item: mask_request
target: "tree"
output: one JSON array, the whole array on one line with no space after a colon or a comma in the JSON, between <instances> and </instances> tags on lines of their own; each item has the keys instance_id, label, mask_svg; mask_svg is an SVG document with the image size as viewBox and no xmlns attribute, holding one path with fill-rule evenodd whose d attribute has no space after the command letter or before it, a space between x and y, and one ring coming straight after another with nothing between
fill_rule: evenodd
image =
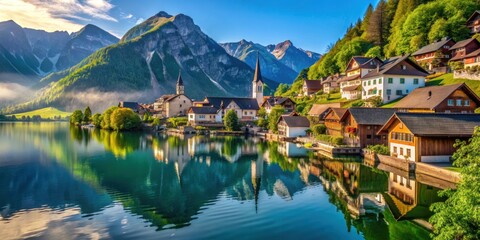
<instances>
[{"instance_id":1,"label":"tree","mask_svg":"<svg viewBox=\"0 0 480 240\"><path fill-rule=\"evenodd\" d=\"M112 129L112 127L110 125L110 115L119 107L114 106L104 111L104 112L102 116L101 128L104 129Z\"/></svg>"},{"instance_id":2,"label":"tree","mask_svg":"<svg viewBox=\"0 0 480 240\"><path fill-rule=\"evenodd\" d=\"M94 115L93 113L92 120L93 125L98 128L101 127L102 123L102 114L98 113L95 113Z\"/></svg>"},{"instance_id":3,"label":"tree","mask_svg":"<svg viewBox=\"0 0 480 240\"><path fill-rule=\"evenodd\" d=\"M274 106L276 107L273 107L268 117L268 128L275 133L279 132L278 131L278 127L277 123L280 117L285 113L285 109L283 107L279 106Z\"/></svg>"},{"instance_id":4,"label":"tree","mask_svg":"<svg viewBox=\"0 0 480 240\"><path fill-rule=\"evenodd\" d=\"M92 112L90 108L89 107L88 105L84 111L83 122L85 123L89 123L91 120L92 116Z\"/></svg>"},{"instance_id":5,"label":"tree","mask_svg":"<svg viewBox=\"0 0 480 240\"><path fill-rule=\"evenodd\" d=\"M387 28L386 17L386 4L385 0L381 0L376 7L373 13L372 13L370 17L366 34L366 39L371 42L377 46L383 46L385 43L385 38L387 34L385 32Z\"/></svg>"},{"instance_id":6,"label":"tree","mask_svg":"<svg viewBox=\"0 0 480 240\"><path fill-rule=\"evenodd\" d=\"M449 198L444 202L432 204L431 208L434 213L430 220L434 227L434 239L442 240L453 239L480 239L480 210L479 212L480 201L480 127L477 127L472 137L468 142L462 141L458 141L454 146L458 148L453 157L454 161L452 165L461 168L461 179L457 186L457 190L443 190L440 194Z\"/></svg>"},{"instance_id":7,"label":"tree","mask_svg":"<svg viewBox=\"0 0 480 240\"><path fill-rule=\"evenodd\" d=\"M323 134L327 133L326 132L326 128L327 129L325 125L323 124L315 124L317 125L313 125L311 129L313 134L315 135L313 136L317 136Z\"/></svg>"},{"instance_id":8,"label":"tree","mask_svg":"<svg viewBox=\"0 0 480 240\"><path fill-rule=\"evenodd\" d=\"M282 96L287 92L289 87L288 84L286 84L280 83L275 92L274 96Z\"/></svg>"},{"instance_id":9,"label":"tree","mask_svg":"<svg viewBox=\"0 0 480 240\"><path fill-rule=\"evenodd\" d=\"M128 108L119 108L115 110L114 110L110 116L110 126L112 129L117 131L122 130L129 130L133 129L138 128L141 126L141 120L139 116L130 109Z\"/></svg>"},{"instance_id":10,"label":"tree","mask_svg":"<svg viewBox=\"0 0 480 240\"><path fill-rule=\"evenodd\" d=\"M380 46L376 46L371 48L365 53L366 58L367 57L377 57L381 59L382 57L382 48Z\"/></svg>"},{"instance_id":11,"label":"tree","mask_svg":"<svg viewBox=\"0 0 480 240\"><path fill-rule=\"evenodd\" d=\"M367 32L366 31L368 28L370 18L373 12L373 8L372 4L368 4L370 5L368 6L363 19L361 28L363 32Z\"/></svg>"},{"instance_id":12,"label":"tree","mask_svg":"<svg viewBox=\"0 0 480 240\"><path fill-rule=\"evenodd\" d=\"M224 120L224 124L225 128L229 131L236 131L240 130L239 122L238 121L238 117L236 113L233 109L229 109L225 115Z\"/></svg>"},{"instance_id":13,"label":"tree","mask_svg":"<svg viewBox=\"0 0 480 240\"><path fill-rule=\"evenodd\" d=\"M151 116L150 112L146 111L143 116L143 120L144 122L148 122L149 121Z\"/></svg>"},{"instance_id":14,"label":"tree","mask_svg":"<svg viewBox=\"0 0 480 240\"><path fill-rule=\"evenodd\" d=\"M257 125L258 126L262 128L267 128L268 126L268 115L265 109L265 108L262 107L258 112L258 116Z\"/></svg>"},{"instance_id":15,"label":"tree","mask_svg":"<svg viewBox=\"0 0 480 240\"><path fill-rule=\"evenodd\" d=\"M83 118L83 114L81 110L75 110L70 117L70 123L76 125L80 125L82 122Z\"/></svg>"}]
</instances>

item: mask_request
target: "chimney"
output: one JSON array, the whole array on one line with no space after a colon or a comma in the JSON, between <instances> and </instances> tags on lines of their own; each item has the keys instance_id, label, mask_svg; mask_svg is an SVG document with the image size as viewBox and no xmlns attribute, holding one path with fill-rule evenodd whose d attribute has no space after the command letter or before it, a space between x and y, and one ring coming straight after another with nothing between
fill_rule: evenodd
<instances>
[{"instance_id":1,"label":"chimney","mask_svg":"<svg viewBox=\"0 0 480 240\"><path fill-rule=\"evenodd\" d=\"M377 64L376 68L377 74L379 71L379 64Z\"/></svg>"},{"instance_id":2,"label":"chimney","mask_svg":"<svg viewBox=\"0 0 480 240\"><path fill-rule=\"evenodd\" d=\"M428 99L430 99L432 95L432 91L429 91L428 94Z\"/></svg>"}]
</instances>

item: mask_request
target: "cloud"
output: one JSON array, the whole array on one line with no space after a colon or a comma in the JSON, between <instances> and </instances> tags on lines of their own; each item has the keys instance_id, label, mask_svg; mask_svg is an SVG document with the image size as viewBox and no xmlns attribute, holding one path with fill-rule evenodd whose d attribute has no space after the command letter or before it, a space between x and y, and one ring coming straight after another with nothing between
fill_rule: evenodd
<instances>
[{"instance_id":1,"label":"cloud","mask_svg":"<svg viewBox=\"0 0 480 240\"><path fill-rule=\"evenodd\" d=\"M109 0L87 0L83 1L77 0L0 0L0 5L2 9L0 12L0 21L13 20L22 26L50 31L60 30L64 30L72 32L80 29L83 26L74 21L88 21L93 18L107 21L118 22L118 20L109 15L109 11L114 7Z\"/></svg>"},{"instance_id":2,"label":"cloud","mask_svg":"<svg viewBox=\"0 0 480 240\"><path fill-rule=\"evenodd\" d=\"M139 24L143 22L144 20L144 18L138 18L136 22L136 24Z\"/></svg>"},{"instance_id":3,"label":"cloud","mask_svg":"<svg viewBox=\"0 0 480 240\"><path fill-rule=\"evenodd\" d=\"M131 14L129 14L125 16L122 18L129 19L133 18L133 15Z\"/></svg>"}]
</instances>

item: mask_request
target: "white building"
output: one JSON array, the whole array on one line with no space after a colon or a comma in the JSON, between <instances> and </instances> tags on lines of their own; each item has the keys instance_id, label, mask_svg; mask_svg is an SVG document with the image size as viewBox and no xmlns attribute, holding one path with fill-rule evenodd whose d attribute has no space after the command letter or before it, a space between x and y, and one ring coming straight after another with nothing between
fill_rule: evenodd
<instances>
[{"instance_id":1,"label":"white building","mask_svg":"<svg viewBox=\"0 0 480 240\"><path fill-rule=\"evenodd\" d=\"M374 96L380 96L383 102L386 103L407 95L415 89L421 87L425 87L425 78L428 74L428 72L413 61L407 56L399 56L385 60L383 64L377 68L367 73L362 79L362 99L367 99Z\"/></svg>"},{"instance_id":2,"label":"white building","mask_svg":"<svg viewBox=\"0 0 480 240\"><path fill-rule=\"evenodd\" d=\"M361 86L362 82L362 78L382 63L380 59L376 58L372 58L359 56L353 56L347 65L346 72L345 70L346 75L341 79L337 82L340 84L340 90L342 98L349 100L361 99L362 95L362 91Z\"/></svg>"},{"instance_id":3,"label":"white building","mask_svg":"<svg viewBox=\"0 0 480 240\"><path fill-rule=\"evenodd\" d=\"M308 118L302 116L290 115L282 115L278 121L278 131L279 135L287 137L293 137L306 136L306 130L310 128L310 123L308 119Z\"/></svg>"}]
</instances>

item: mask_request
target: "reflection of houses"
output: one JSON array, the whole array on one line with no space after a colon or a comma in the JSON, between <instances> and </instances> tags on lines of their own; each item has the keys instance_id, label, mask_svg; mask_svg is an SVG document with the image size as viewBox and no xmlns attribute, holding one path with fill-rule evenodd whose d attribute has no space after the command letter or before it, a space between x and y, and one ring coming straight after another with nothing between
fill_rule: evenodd
<instances>
[{"instance_id":1,"label":"reflection of houses","mask_svg":"<svg viewBox=\"0 0 480 240\"><path fill-rule=\"evenodd\" d=\"M480 99L466 84L462 83L463 84L457 84L441 86L434 86L421 88L417 88L407 96L395 104L395 108L401 111L416 112L461 113L473 113L476 108L480 106Z\"/></svg>"},{"instance_id":2,"label":"reflection of houses","mask_svg":"<svg viewBox=\"0 0 480 240\"><path fill-rule=\"evenodd\" d=\"M211 139L199 137L194 137L189 139L188 150L190 156L204 155L208 155L213 153L217 154L222 157L229 162L233 163L238 161L242 157L248 156L253 157L258 155L258 150L257 146L254 141L250 141L244 142L244 140L236 138L219 138L214 141Z\"/></svg>"},{"instance_id":3,"label":"reflection of houses","mask_svg":"<svg viewBox=\"0 0 480 240\"><path fill-rule=\"evenodd\" d=\"M398 56L385 60L382 65L366 74L362 79L363 90L362 99L367 99L376 96L380 97L383 103L389 102L404 96L408 94L417 88L425 86L425 78L428 74L428 72L418 65L406 55L404 56Z\"/></svg>"},{"instance_id":4,"label":"reflection of houses","mask_svg":"<svg viewBox=\"0 0 480 240\"><path fill-rule=\"evenodd\" d=\"M341 107L341 103L329 103L327 104L313 104L313 105L308 114L310 116L315 118L319 120L319 122L323 122L326 115L330 109L331 108L339 108Z\"/></svg>"},{"instance_id":5,"label":"reflection of houses","mask_svg":"<svg viewBox=\"0 0 480 240\"><path fill-rule=\"evenodd\" d=\"M386 133L377 133L380 128L386 123L395 112L395 109L381 108L349 108L340 120L340 122L344 127L344 142L348 145L364 148L369 145L375 145L379 144L386 145L388 144Z\"/></svg>"},{"instance_id":6,"label":"reflection of houses","mask_svg":"<svg viewBox=\"0 0 480 240\"><path fill-rule=\"evenodd\" d=\"M303 90L303 95L306 96L311 96L322 90L322 84L320 80L310 80L304 79L302 90Z\"/></svg>"},{"instance_id":7,"label":"reflection of houses","mask_svg":"<svg viewBox=\"0 0 480 240\"><path fill-rule=\"evenodd\" d=\"M283 155L290 158L302 157L306 157L307 155L307 151L305 148L301 147L297 147L295 143L287 142L283 141L278 143L278 151Z\"/></svg>"},{"instance_id":8,"label":"reflection of houses","mask_svg":"<svg viewBox=\"0 0 480 240\"><path fill-rule=\"evenodd\" d=\"M153 112L155 116L162 117L166 117L166 118L178 116L185 116L188 110L192 105L192 100L184 94L184 87L182 78L180 73L176 85L176 94L172 94L164 95L157 99L154 104Z\"/></svg>"},{"instance_id":9,"label":"reflection of houses","mask_svg":"<svg viewBox=\"0 0 480 240\"><path fill-rule=\"evenodd\" d=\"M189 153L190 138L186 141L176 137L169 137L166 141L162 141L162 143L157 146L153 146L154 156L156 160L167 163L173 163L177 172L179 179L185 167L193 157Z\"/></svg>"},{"instance_id":10,"label":"reflection of houses","mask_svg":"<svg viewBox=\"0 0 480 240\"><path fill-rule=\"evenodd\" d=\"M398 175L393 173L389 173L388 184L388 192L384 195L390 209L396 220L404 219L427 218L431 216L429 208L432 203L442 201L438 194L439 189L422 184L413 179L411 179L407 176Z\"/></svg>"},{"instance_id":11,"label":"reflection of houses","mask_svg":"<svg viewBox=\"0 0 480 240\"><path fill-rule=\"evenodd\" d=\"M289 98L287 97L275 97L271 96L269 97L265 97L265 99L261 106L262 107L266 110L267 114L270 114L272 108L276 106L280 106L284 108L287 113L293 112L295 109L295 102Z\"/></svg>"},{"instance_id":12,"label":"reflection of houses","mask_svg":"<svg viewBox=\"0 0 480 240\"><path fill-rule=\"evenodd\" d=\"M480 114L458 114L426 113L406 113L396 112L379 131L388 132L389 149L392 156L417 162L449 162L452 155L456 150L453 146L457 139L466 140L472 137L475 127L480 125Z\"/></svg>"},{"instance_id":13,"label":"reflection of houses","mask_svg":"<svg viewBox=\"0 0 480 240\"><path fill-rule=\"evenodd\" d=\"M288 115L282 115L279 119L277 123L278 123L278 131L279 135L284 136L289 138L294 137L305 136L306 134L306 129L307 131L310 127L310 123L308 119L308 118L302 116L292 115L294 116Z\"/></svg>"},{"instance_id":14,"label":"reflection of houses","mask_svg":"<svg viewBox=\"0 0 480 240\"><path fill-rule=\"evenodd\" d=\"M454 40L448 37L445 37L421 48L412 54L418 64L423 67L430 71L440 70L440 68L442 72L447 72L448 61L451 57L451 53L450 48L455 44Z\"/></svg>"}]
</instances>

